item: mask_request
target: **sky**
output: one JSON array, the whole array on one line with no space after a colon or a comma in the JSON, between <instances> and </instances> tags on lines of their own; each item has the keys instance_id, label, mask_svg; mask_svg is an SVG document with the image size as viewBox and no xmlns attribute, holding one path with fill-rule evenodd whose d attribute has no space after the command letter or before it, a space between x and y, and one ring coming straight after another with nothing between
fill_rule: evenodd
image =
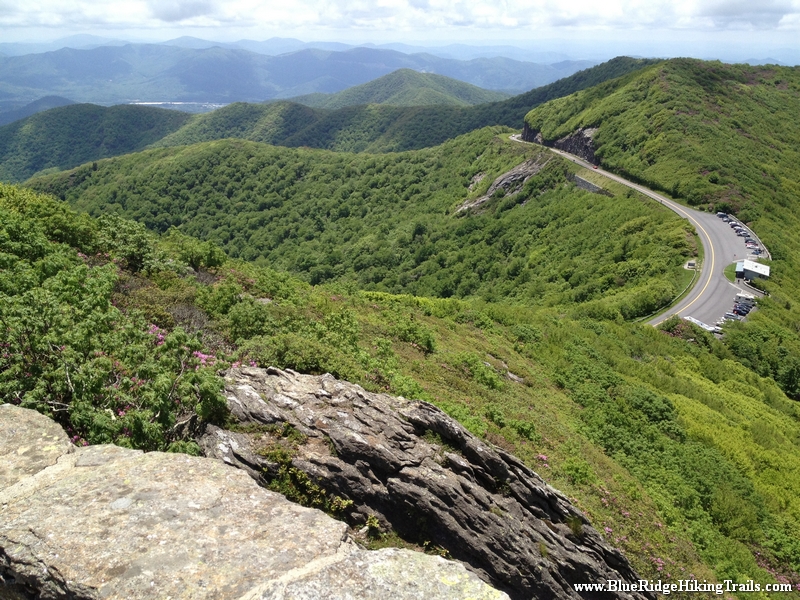
<instances>
[{"instance_id":1,"label":"sky","mask_svg":"<svg viewBox=\"0 0 800 600\"><path fill-rule=\"evenodd\" d=\"M509 44L534 47L561 45L576 55L594 52L656 56L686 55L707 58L716 54L741 54L740 58L766 57L769 52L797 53L800 62L800 0L577 0L280 0L69 0L0 0L0 29L3 41L48 41L71 34L84 33L137 41L163 41L184 34L222 42L243 39L265 40L271 37L292 37L307 41L338 41L350 43L404 42L413 44L438 45L457 42L475 44Z\"/></svg>"}]
</instances>

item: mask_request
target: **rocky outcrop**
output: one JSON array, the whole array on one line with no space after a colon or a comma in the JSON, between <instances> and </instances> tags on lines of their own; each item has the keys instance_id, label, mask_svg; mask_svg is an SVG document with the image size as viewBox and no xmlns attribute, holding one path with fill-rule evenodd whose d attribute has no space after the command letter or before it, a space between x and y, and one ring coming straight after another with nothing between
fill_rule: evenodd
<instances>
[{"instance_id":1,"label":"rocky outcrop","mask_svg":"<svg viewBox=\"0 0 800 600\"><path fill-rule=\"evenodd\" d=\"M523 128L521 139L526 142L535 143L542 145L546 145L540 131L533 129L525 121Z\"/></svg>"},{"instance_id":2,"label":"rocky outcrop","mask_svg":"<svg viewBox=\"0 0 800 600\"><path fill-rule=\"evenodd\" d=\"M478 208L490 200L498 190L502 190L503 197L510 197L519 193L522 189L525 182L532 177L540 172L548 163L552 158L545 155L541 155L530 159L496 178L484 195L478 198L467 200L460 205L456 212L461 212Z\"/></svg>"},{"instance_id":3,"label":"rocky outcrop","mask_svg":"<svg viewBox=\"0 0 800 600\"><path fill-rule=\"evenodd\" d=\"M56 599L86 600L113 599L219 599L260 600L286 598L327 599L505 598L457 563L407 550L366 551L348 540L347 525L313 509L304 508L258 486L246 473L217 460L156 452L147 454L113 446L73 447L62 430L49 419L33 411L0 404L0 597L5 600Z\"/></svg>"},{"instance_id":4,"label":"rocky outcrop","mask_svg":"<svg viewBox=\"0 0 800 600\"><path fill-rule=\"evenodd\" d=\"M571 179L575 186L588 192L603 195L610 197L614 195L603 188L592 183L587 180L576 175L572 175Z\"/></svg>"},{"instance_id":5,"label":"rocky outcrop","mask_svg":"<svg viewBox=\"0 0 800 600\"><path fill-rule=\"evenodd\" d=\"M290 467L304 474L330 494L353 502L343 513L356 528L369 521L408 539L438 545L513 598L578 598L572 584L617 579L636 581L637 575L623 555L608 544L568 500L515 457L483 442L441 411L428 403L372 393L328 375L312 376L274 369L241 368L228 371L226 393L232 414L241 424L235 433L210 426L199 441L207 454L245 469L263 483L281 475L278 449L290 430L294 439ZM602 598L644 598L641 594L603 593Z\"/></svg>"},{"instance_id":6,"label":"rocky outcrop","mask_svg":"<svg viewBox=\"0 0 800 600\"><path fill-rule=\"evenodd\" d=\"M524 141L531 142L559 149L579 157L593 164L600 164L595 155L595 150L593 138L598 128L582 128L577 130L573 133L552 142L544 139L540 131L531 129L526 122L521 136Z\"/></svg>"}]
</instances>

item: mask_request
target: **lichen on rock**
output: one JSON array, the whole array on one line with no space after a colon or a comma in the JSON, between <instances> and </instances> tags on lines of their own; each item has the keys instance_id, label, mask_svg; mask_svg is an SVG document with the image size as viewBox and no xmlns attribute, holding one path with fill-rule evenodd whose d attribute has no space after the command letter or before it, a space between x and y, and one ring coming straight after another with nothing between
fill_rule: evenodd
<instances>
[{"instance_id":1,"label":"lichen on rock","mask_svg":"<svg viewBox=\"0 0 800 600\"><path fill-rule=\"evenodd\" d=\"M314 376L276 369L238 368L227 372L225 392L231 412L240 424L233 432L210 426L198 442L207 454L242 468L267 486L277 476L277 465L260 450L279 441L274 431L284 431L284 422L304 436L306 442L293 446L289 464L330 496L352 502L340 515L355 527L376 523L382 531L394 531L407 540L441 547L488 582L515 598L578 598L572 584L617 579L633 581L639 578L620 551L610 546L563 494L552 488L519 459L479 439L430 403L370 392L328 375ZM618 598L642 598L646 595L615 593Z\"/></svg>"},{"instance_id":2,"label":"lichen on rock","mask_svg":"<svg viewBox=\"0 0 800 600\"><path fill-rule=\"evenodd\" d=\"M156 452L146 453L107 445L73 448L63 431L47 417L30 410L0 405L0 464L4 465L0 502L0 599L138 600L145 599L341 598L372 599L382 590L385 598L437 598L455 600L466 597L501 599L507 596L490 587L460 565L417 553L363 550L348 538L346 524L260 487L247 473L212 459Z\"/></svg>"}]
</instances>

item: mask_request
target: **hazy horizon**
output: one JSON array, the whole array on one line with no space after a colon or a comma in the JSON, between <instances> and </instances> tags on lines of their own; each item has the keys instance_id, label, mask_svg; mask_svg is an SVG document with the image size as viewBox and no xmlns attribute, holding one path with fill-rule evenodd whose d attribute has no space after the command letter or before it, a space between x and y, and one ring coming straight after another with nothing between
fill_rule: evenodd
<instances>
[{"instance_id":1,"label":"hazy horizon","mask_svg":"<svg viewBox=\"0 0 800 600\"><path fill-rule=\"evenodd\" d=\"M616 40L612 41L599 38L561 38L541 39L534 42L522 40L407 40L386 39L378 40L326 39L300 38L293 36L275 36L247 38L227 38L214 35L215 31L191 32L180 32L173 36L161 35L150 38L137 36L105 36L92 32L84 31L45 38L23 38L16 40L4 40L0 45L13 44L50 45L63 41L65 47L79 48L82 44L69 44L70 40L83 36L95 36L113 42L162 44L184 37L189 37L222 44L231 44L248 41L262 43L277 38L297 41L307 46L334 44L350 46L405 46L408 51L431 49L462 51L471 48L476 50L471 54L480 54L479 48L494 50L493 54L537 62L548 62L533 55L553 54L552 60L585 60L604 61L620 55L653 58L691 57L707 60L721 60L727 62L773 59L785 64L800 65L800 45L781 44L781 42L740 44L726 39L681 40L663 41ZM531 54L532 58L511 56L512 52L503 53L503 49L515 49L517 54ZM83 45L88 46L93 45L88 39Z\"/></svg>"},{"instance_id":2,"label":"hazy horizon","mask_svg":"<svg viewBox=\"0 0 800 600\"><path fill-rule=\"evenodd\" d=\"M707 59L739 60L772 58L793 64L800 63L800 0L765 0L758 4L737 0L665 1L615 0L601 4L582 0L507 0L500 5L482 0L381 0L373 3L338 0L288 0L279 4L245 0L131 0L124 4L76 0L68 5L50 0L12 1L0 4L0 19L4 43L48 43L71 35L86 34L134 42L159 43L186 35L225 44L243 40L265 41L274 37L299 39L307 43L337 42L351 45L400 43L412 46L439 47L454 44L477 46L512 46L528 52L556 52L574 59L604 60L619 55L658 57L690 56Z\"/></svg>"}]
</instances>

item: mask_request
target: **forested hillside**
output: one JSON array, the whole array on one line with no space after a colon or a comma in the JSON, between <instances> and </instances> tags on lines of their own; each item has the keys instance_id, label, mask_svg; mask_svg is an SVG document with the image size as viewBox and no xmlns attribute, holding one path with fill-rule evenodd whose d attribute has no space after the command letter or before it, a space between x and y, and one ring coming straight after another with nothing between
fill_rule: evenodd
<instances>
[{"instance_id":1,"label":"forested hillside","mask_svg":"<svg viewBox=\"0 0 800 600\"><path fill-rule=\"evenodd\" d=\"M394 106L421 106L438 105L469 106L505 99L509 94L483 89L448 77L431 73L422 73L409 69L400 69L387 75L359 86L355 86L334 94L315 94L292 98L291 101L317 108L336 109L348 106L372 104L382 104Z\"/></svg>"},{"instance_id":2,"label":"forested hillside","mask_svg":"<svg viewBox=\"0 0 800 600\"><path fill-rule=\"evenodd\" d=\"M211 113L190 116L183 113L144 107L120 107L105 108L89 105L78 105L45 112L0 128L0 179L11 182L22 181L39 171L50 168L68 169L86 162L142 149L147 145L172 146L229 138L239 138L266 143L294 147L304 146L345 151L399 151L433 146L478 128L498 124L518 128L529 108L553 98L562 96L642 67L651 62L621 57L581 72L552 84L504 101L464 108L451 106L404 107L384 106L358 106L329 111L287 102L264 104L235 103Z\"/></svg>"},{"instance_id":3,"label":"forested hillside","mask_svg":"<svg viewBox=\"0 0 800 600\"><path fill-rule=\"evenodd\" d=\"M577 188L575 175L591 176L539 146L511 142L508 127L486 127L432 147L390 154L356 154L225 139L147 150L33 178L26 189L0 186L0 319L6 330L0 362L0 399L45 411L65 425L78 443L112 442L147 449L197 451L188 428L178 423L221 422L225 417L217 371L236 362L331 374L376 390L427 400L443 408L485 440L518 455L550 483L569 494L610 541L625 551L643 577L671 581L691 579L800 583L800 270L797 193L800 92L797 69L733 66L682 59L645 65L624 59L618 67L648 67L533 109L525 121L549 143L580 128L593 128L597 155L604 165L700 207L738 211L773 251L773 277L762 285L771 293L744 322L727 325L721 340L674 317L657 328L635 322L679 295L691 278L682 263L703 258L691 227L661 206L611 182L600 194ZM312 109L295 105L250 106L229 106L230 125L219 114L194 119L180 134L198 136L229 130L283 136ZM386 106L332 111L353 128L314 125L302 133L341 147L370 144ZM291 479L270 484L309 500ZM542 101L569 88L539 90ZM402 543L386 531L377 543ZM528 173L524 186L507 173Z\"/></svg>"},{"instance_id":4,"label":"forested hillside","mask_svg":"<svg viewBox=\"0 0 800 600\"><path fill-rule=\"evenodd\" d=\"M540 131L546 141L553 141L580 128L597 127L593 138L597 156L605 167L699 207L736 212L742 220L750 224L772 253L772 277L763 286L772 296L743 324L732 326L725 339L736 355L763 375L774 376L791 396L800 399L800 303L800 169L800 68L794 67L731 65L682 59L666 62L539 107L525 117L530 129Z\"/></svg>"},{"instance_id":5,"label":"forested hillside","mask_svg":"<svg viewBox=\"0 0 800 600\"><path fill-rule=\"evenodd\" d=\"M593 314L628 319L647 315L676 297L689 281L682 264L698 250L688 226L666 209L657 210L631 193L612 198L583 191L570 184L569 164L541 149L510 142L511 129L487 128L458 138L436 148L397 154L372 155L275 148L250 142L228 140L129 155L28 182L36 189L56 194L79 209L95 215L114 213L136 220L159 232L175 225L188 234L219 243L232 255L300 274L313 284L330 280L350 283L363 289L443 297L477 297L534 305L580 305ZM461 202L483 196L497 177L527 159L542 168L521 187L498 188L476 214L456 212Z\"/></svg>"},{"instance_id":6,"label":"forested hillside","mask_svg":"<svg viewBox=\"0 0 800 600\"><path fill-rule=\"evenodd\" d=\"M225 416L217 371L235 362L282 366L310 373L330 372L371 389L424 399L439 405L484 439L520 456L548 482L567 493L610 542L624 550L642 576L671 582L684 579L800 583L800 411L769 378L763 378L733 359L723 342L673 319L662 328L568 315L563 306L533 309L496 303L390 295L329 284L314 287L269 268L229 259L217 247L172 230L158 238L138 224L107 216L98 220L74 212L63 203L9 186L0 186L0 318L5 328L0 364L0 400L39 409L65 425L76 444L108 442L139 448L197 452L186 424L196 415L200 422L220 422ZM301 481L275 479L270 485L308 501ZM403 543L387 531L377 543ZM503 169L501 153L488 162ZM638 221L659 216L654 207ZM578 261L590 248L574 248ZM616 233L623 240L633 232L621 230Z\"/></svg>"},{"instance_id":7,"label":"forested hillside","mask_svg":"<svg viewBox=\"0 0 800 600\"><path fill-rule=\"evenodd\" d=\"M70 168L86 162L140 150L178 129L189 121L190 114L142 106L121 105L108 108L89 104L80 104L61 107L42 112L0 128L0 181L21 181L42 170Z\"/></svg>"},{"instance_id":8,"label":"forested hillside","mask_svg":"<svg viewBox=\"0 0 800 600\"><path fill-rule=\"evenodd\" d=\"M354 106L331 111L313 110L290 103L281 103L265 105L235 104L204 115L198 115L182 129L158 142L159 146L188 144L232 137L291 147L303 146L353 152L385 152L411 150L440 144L447 140L486 126L501 125L518 129L529 109L554 98L558 98L645 67L658 61L618 57L600 65L579 72L560 80L506 100L469 107L433 106L422 107Z\"/></svg>"}]
</instances>

